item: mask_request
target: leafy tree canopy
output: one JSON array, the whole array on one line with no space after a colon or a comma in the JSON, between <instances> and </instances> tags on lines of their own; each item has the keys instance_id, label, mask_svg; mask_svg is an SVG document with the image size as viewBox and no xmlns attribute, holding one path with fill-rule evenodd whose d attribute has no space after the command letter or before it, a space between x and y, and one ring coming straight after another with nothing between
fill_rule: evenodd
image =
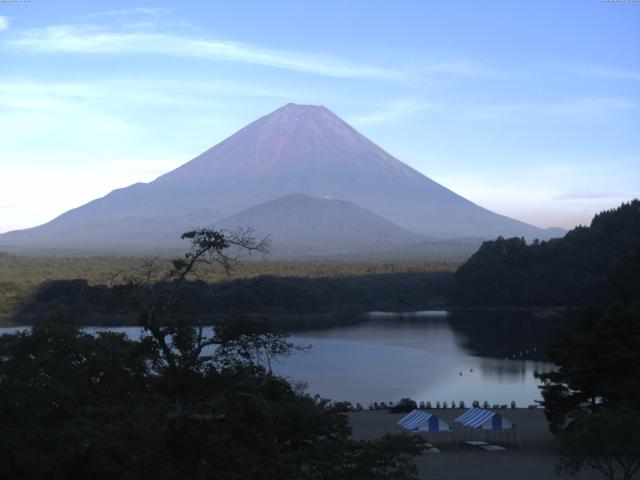
<instances>
[{"instance_id":1,"label":"leafy tree canopy","mask_svg":"<svg viewBox=\"0 0 640 480\"><path fill-rule=\"evenodd\" d=\"M636 254L625 257L615 271L610 282L609 301L605 306L593 307L585 314L575 330L560 335L549 349L549 356L557 366L557 370L537 375L543 382L541 387L545 412L551 428L563 447L564 454L559 470L572 474L587 468L594 468L612 480L631 479L640 466L640 333L640 249Z\"/></svg>"},{"instance_id":2,"label":"leafy tree canopy","mask_svg":"<svg viewBox=\"0 0 640 480\"><path fill-rule=\"evenodd\" d=\"M499 238L493 241L484 242L478 251L456 271L450 286L449 301L452 305L481 306L582 306L605 301L609 276L622 258L640 249L640 200L636 199L615 209L597 214L589 227L578 226L562 238L528 244L521 238Z\"/></svg>"}]
</instances>

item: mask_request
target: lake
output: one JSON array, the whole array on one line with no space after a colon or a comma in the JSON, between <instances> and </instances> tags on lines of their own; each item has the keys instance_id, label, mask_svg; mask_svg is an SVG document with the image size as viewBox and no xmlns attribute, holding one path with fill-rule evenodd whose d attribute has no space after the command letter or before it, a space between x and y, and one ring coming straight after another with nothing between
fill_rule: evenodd
<instances>
[{"instance_id":1,"label":"lake","mask_svg":"<svg viewBox=\"0 0 640 480\"><path fill-rule=\"evenodd\" d=\"M569 327L573 321L558 315L546 315L525 311L499 311L489 312L467 311L426 311L405 313L370 313L360 322L346 326L294 333L291 338L294 343L311 345L311 351L294 354L273 368L292 381L308 383L308 392L336 400L359 402L365 406L374 401L396 402L404 396L418 401L457 403L463 399L468 407L473 400L504 404L515 400L518 406L526 406L541 398L534 372L551 370L552 366L545 358L544 351L556 329ZM136 327L120 327L111 330L125 332L132 338L137 338L141 331ZM0 330L8 333L17 329L6 328Z\"/></svg>"},{"instance_id":2,"label":"lake","mask_svg":"<svg viewBox=\"0 0 640 480\"><path fill-rule=\"evenodd\" d=\"M299 354L280 365L279 371L291 379L308 382L310 391L333 399L360 402L366 407L372 401L396 401L405 396L418 401L447 402L464 400L468 406L474 400L505 404L515 400L520 407L541 399L534 371L549 371L553 366L547 361L544 352L556 328L568 326L570 322L561 317L541 318L530 312L517 311L495 312L457 312L428 311L400 314L370 314L367 320L355 325L298 333L292 338L299 343L312 345L312 353Z\"/></svg>"}]
</instances>

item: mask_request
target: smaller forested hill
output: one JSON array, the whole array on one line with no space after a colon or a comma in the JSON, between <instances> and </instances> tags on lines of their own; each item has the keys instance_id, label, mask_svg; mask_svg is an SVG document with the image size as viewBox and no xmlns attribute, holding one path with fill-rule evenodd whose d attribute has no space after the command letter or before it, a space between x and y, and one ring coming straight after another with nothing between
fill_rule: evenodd
<instances>
[{"instance_id":1,"label":"smaller forested hill","mask_svg":"<svg viewBox=\"0 0 640 480\"><path fill-rule=\"evenodd\" d=\"M629 203L625 203L616 209L602 212L594 217L589 227L577 227L566 234L564 238L554 239L544 242L535 241L528 245L522 237L507 239L500 237L493 241L484 242L478 251L458 269L450 285L449 304L457 306L581 306L603 301L607 295L609 275L626 256L640 251L640 200L636 199Z\"/></svg>"}]
</instances>

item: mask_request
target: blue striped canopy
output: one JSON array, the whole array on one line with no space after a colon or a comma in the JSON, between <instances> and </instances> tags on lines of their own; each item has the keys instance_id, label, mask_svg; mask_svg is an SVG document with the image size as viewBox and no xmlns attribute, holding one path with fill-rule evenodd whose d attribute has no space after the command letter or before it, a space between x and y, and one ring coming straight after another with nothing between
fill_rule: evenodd
<instances>
[{"instance_id":1,"label":"blue striped canopy","mask_svg":"<svg viewBox=\"0 0 640 480\"><path fill-rule=\"evenodd\" d=\"M450 430L450 426L436 416L429 412L418 410L414 410L398 421L397 424L404 429L410 431L420 431L433 432L446 431Z\"/></svg>"},{"instance_id":2,"label":"blue striped canopy","mask_svg":"<svg viewBox=\"0 0 640 480\"><path fill-rule=\"evenodd\" d=\"M497 430L509 428L513 428L513 424L501 416L499 413L488 410L477 408L472 408L454 420L459 423L468 428L481 429Z\"/></svg>"}]
</instances>

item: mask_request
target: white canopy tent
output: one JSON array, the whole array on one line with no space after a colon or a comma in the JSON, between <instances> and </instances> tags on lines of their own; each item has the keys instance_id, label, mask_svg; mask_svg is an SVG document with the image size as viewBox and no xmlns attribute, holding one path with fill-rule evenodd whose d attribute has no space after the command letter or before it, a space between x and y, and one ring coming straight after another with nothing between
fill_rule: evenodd
<instances>
[{"instance_id":1,"label":"white canopy tent","mask_svg":"<svg viewBox=\"0 0 640 480\"><path fill-rule=\"evenodd\" d=\"M414 410L398 421L397 424L405 430L419 432L435 432L450 431L452 428L445 422L432 413L421 410Z\"/></svg>"},{"instance_id":2,"label":"white canopy tent","mask_svg":"<svg viewBox=\"0 0 640 480\"><path fill-rule=\"evenodd\" d=\"M458 423L467 428L490 430L496 430L514 428L513 424L498 413L493 411L477 408L472 408L454 420L454 422Z\"/></svg>"},{"instance_id":3,"label":"white canopy tent","mask_svg":"<svg viewBox=\"0 0 640 480\"><path fill-rule=\"evenodd\" d=\"M396 423L402 428L409 431L424 434L431 440L437 443L441 440L452 441L453 428L432 413L422 410L414 410ZM428 443L427 453L438 453L439 449ZM444 437L440 436L444 433Z\"/></svg>"},{"instance_id":4,"label":"white canopy tent","mask_svg":"<svg viewBox=\"0 0 640 480\"><path fill-rule=\"evenodd\" d=\"M498 432L501 441L502 439L502 433L507 433L507 440L512 432L519 446L521 446L518 434L513 423L506 419L500 413L489 410L478 408L471 408L453 421L466 429L475 430L481 430L485 432L487 438L491 436L491 432Z\"/></svg>"}]
</instances>

